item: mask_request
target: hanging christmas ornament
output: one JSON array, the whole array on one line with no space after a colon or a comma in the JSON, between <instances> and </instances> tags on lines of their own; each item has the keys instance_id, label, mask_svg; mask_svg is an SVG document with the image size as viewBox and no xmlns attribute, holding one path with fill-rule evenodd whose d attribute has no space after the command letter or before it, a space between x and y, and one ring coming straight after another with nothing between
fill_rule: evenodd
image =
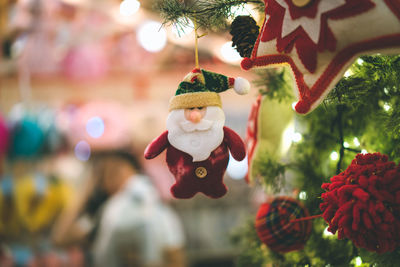
<instances>
[{"instance_id":1,"label":"hanging christmas ornament","mask_svg":"<svg viewBox=\"0 0 400 267\"><path fill-rule=\"evenodd\" d=\"M236 47L236 49L239 53L241 57L250 57L252 51L258 35L259 33L259 27L254 19L250 16L237 16L234 20L231 25L230 33L232 36L232 47Z\"/></svg>"},{"instance_id":2,"label":"hanging christmas ornament","mask_svg":"<svg viewBox=\"0 0 400 267\"><path fill-rule=\"evenodd\" d=\"M235 160L242 161L245 156L245 149L243 141L233 130L224 126L225 118L219 93L232 88L239 94L247 94L250 88L249 82L245 79L239 77L235 79L219 74L207 71L198 67L197 38L197 28L195 24L195 54L196 68L185 76L183 80L179 85L175 95L170 101L169 108L170 112L167 119L167 130L149 144L145 150L144 155L146 159L151 159L159 155L163 150L167 149L166 161L170 171L174 175L176 182L171 188L172 195L177 198L190 198L200 191L211 198L221 198L227 191L223 178L229 159L229 150Z\"/></svg>"},{"instance_id":3,"label":"hanging christmas ornament","mask_svg":"<svg viewBox=\"0 0 400 267\"><path fill-rule=\"evenodd\" d=\"M166 160L170 171L175 176L176 182L171 188L172 195L177 198L192 198L197 192L201 192L212 198L220 198L228 191L222 181L229 159L228 149L234 158L239 161L243 160L245 156L245 148L242 140L233 130L224 126L225 118L219 93L233 87L240 94L247 93L250 84L242 78L229 78L223 75L196 68L185 77L179 85L175 95L170 101L169 108L170 112L167 119L167 130L149 144L145 151L145 159L151 159L159 155L163 150L167 149Z\"/></svg>"},{"instance_id":4,"label":"hanging christmas ornament","mask_svg":"<svg viewBox=\"0 0 400 267\"><path fill-rule=\"evenodd\" d=\"M347 169L338 175L332 177L330 183L324 183L321 187L327 191L321 195L323 202L319 205L323 213L323 218L328 222L329 226L328 231L334 233L338 232L338 239L348 238L353 241L356 246L380 253L392 251L399 247L400 241L400 166L388 160L388 156L378 153L372 154L358 154Z\"/></svg>"},{"instance_id":5,"label":"hanging christmas ornament","mask_svg":"<svg viewBox=\"0 0 400 267\"><path fill-rule=\"evenodd\" d=\"M308 217L309 214L306 208L298 201L292 198L286 197L277 197L270 202L262 204L259 209L256 217L255 226L257 234L261 241L274 251L284 253L296 250L299 250L303 248L310 235L312 226L312 220L302 220L302 218Z\"/></svg>"},{"instance_id":6,"label":"hanging christmas ornament","mask_svg":"<svg viewBox=\"0 0 400 267\"><path fill-rule=\"evenodd\" d=\"M296 106L296 111L300 113L307 113L317 106L341 78L346 70L359 55L375 53L395 53L400 51L400 3L396 0L265 0L265 22L256 42L250 58L245 58L242 62L242 67L247 70L253 67L275 66L281 64L289 65L293 73L299 100Z\"/></svg>"}]
</instances>

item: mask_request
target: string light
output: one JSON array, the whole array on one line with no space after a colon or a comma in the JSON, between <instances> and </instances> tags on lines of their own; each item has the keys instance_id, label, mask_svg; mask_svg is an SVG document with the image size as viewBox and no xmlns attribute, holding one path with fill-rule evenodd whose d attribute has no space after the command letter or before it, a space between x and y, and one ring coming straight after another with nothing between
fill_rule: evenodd
<instances>
[{"instance_id":1,"label":"string light","mask_svg":"<svg viewBox=\"0 0 400 267\"><path fill-rule=\"evenodd\" d=\"M388 103L384 103L383 108L385 111L389 111L391 108L391 107Z\"/></svg>"},{"instance_id":2,"label":"string light","mask_svg":"<svg viewBox=\"0 0 400 267\"><path fill-rule=\"evenodd\" d=\"M338 153L335 151L333 151L330 155L330 159L333 161L337 160L339 157Z\"/></svg>"},{"instance_id":3,"label":"string light","mask_svg":"<svg viewBox=\"0 0 400 267\"><path fill-rule=\"evenodd\" d=\"M328 226L324 229L323 233L323 237L330 237L334 235L329 231L328 230Z\"/></svg>"},{"instance_id":4,"label":"string light","mask_svg":"<svg viewBox=\"0 0 400 267\"><path fill-rule=\"evenodd\" d=\"M304 200L308 199L306 198L308 197L306 192L305 191L301 191L299 194L299 199Z\"/></svg>"},{"instance_id":5,"label":"string light","mask_svg":"<svg viewBox=\"0 0 400 267\"><path fill-rule=\"evenodd\" d=\"M344 73L344 77L346 77L346 78L352 75L354 73L350 70L348 70Z\"/></svg>"},{"instance_id":6,"label":"string light","mask_svg":"<svg viewBox=\"0 0 400 267\"><path fill-rule=\"evenodd\" d=\"M367 150L363 149L361 151L362 154L367 154L368 153Z\"/></svg>"},{"instance_id":7,"label":"string light","mask_svg":"<svg viewBox=\"0 0 400 267\"><path fill-rule=\"evenodd\" d=\"M357 137L354 137L353 140L354 145L358 147L359 145L360 147L360 143Z\"/></svg>"},{"instance_id":8,"label":"string light","mask_svg":"<svg viewBox=\"0 0 400 267\"><path fill-rule=\"evenodd\" d=\"M139 44L146 50L153 53L161 51L165 46L167 42L167 36L166 32L161 23L154 21L147 21L139 26L137 37Z\"/></svg>"},{"instance_id":9,"label":"string light","mask_svg":"<svg viewBox=\"0 0 400 267\"><path fill-rule=\"evenodd\" d=\"M120 5L119 10L121 15L126 16L131 16L134 14L139 10L140 6L140 2L136 0L125 0L120 3Z\"/></svg>"},{"instance_id":10,"label":"string light","mask_svg":"<svg viewBox=\"0 0 400 267\"><path fill-rule=\"evenodd\" d=\"M348 146L350 146L348 142L343 142L343 147L348 148L350 147Z\"/></svg>"},{"instance_id":11,"label":"string light","mask_svg":"<svg viewBox=\"0 0 400 267\"><path fill-rule=\"evenodd\" d=\"M362 261L361 257L357 256L359 257L357 257L353 259L354 261L355 266L361 266L362 265Z\"/></svg>"},{"instance_id":12,"label":"string light","mask_svg":"<svg viewBox=\"0 0 400 267\"><path fill-rule=\"evenodd\" d=\"M360 58L358 58L357 61L358 64L361 65L364 63L364 60Z\"/></svg>"},{"instance_id":13,"label":"string light","mask_svg":"<svg viewBox=\"0 0 400 267\"><path fill-rule=\"evenodd\" d=\"M300 142L302 139L302 135L300 133L296 132L295 131L292 135L292 141L296 143Z\"/></svg>"}]
</instances>

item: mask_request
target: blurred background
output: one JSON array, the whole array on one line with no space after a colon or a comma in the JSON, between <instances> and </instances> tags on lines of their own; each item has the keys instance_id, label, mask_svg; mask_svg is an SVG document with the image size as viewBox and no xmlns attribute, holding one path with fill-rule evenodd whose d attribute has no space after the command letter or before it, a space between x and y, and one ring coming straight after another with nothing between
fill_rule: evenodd
<instances>
[{"instance_id":1,"label":"blurred background","mask_svg":"<svg viewBox=\"0 0 400 267\"><path fill-rule=\"evenodd\" d=\"M262 197L245 183L247 163L230 160L225 179L229 191L225 197L217 200L208 199L200 193L190 200L173 200L168 188L175 182L165 163L165 155L145 163L142 153L147 144L165 130L165 121L168 114L168 103L185 75L194 68L194 40L193 25L188 21L188 27L178 29L173 25L163 25L158 15L151 10L155 1L147 0L0 0L0 36L1 40L0 81L0 266L233 266L237 252L230 241L231 232L243 219L253 215ZM240 57L231 46L231 37L226 31L208 34L199 40L200 67L232 77L242 76L252 81L253 73L242 71L239 66ZM228 91L221 95L227 125L244 138L251 106L258 93L254 90L243 97ZM112 197L121 184L127 193L124 197L135 200L128 203L124 198ZM252 13L253 7L246 5L240 9L231 11L240 14ZM125 181L122 177L127 172L138 178L134 181Z\"/></svg>"}]
</instances>

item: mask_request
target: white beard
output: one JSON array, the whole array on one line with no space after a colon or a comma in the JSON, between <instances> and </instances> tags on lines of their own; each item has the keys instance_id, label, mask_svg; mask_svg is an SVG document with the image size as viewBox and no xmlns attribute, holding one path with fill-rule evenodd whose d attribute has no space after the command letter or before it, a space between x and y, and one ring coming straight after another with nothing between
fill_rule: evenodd
<instances>
[{"instance_id":1,"label":"white beard","mask_svg":"<svg viewBox=\"0 0 400 267\"><path fill-rule=\"evenodd\" d=\"M167 120L168 140L173 147L186 153L187 153L193 157L193 162L206 160L210 156L211 152L217 148L222 143L224 136L223 128L225 121L224 111L220 107L214 106L206 107L206 113L203 119L198 123L193 123L187 120L184 115L184 109L172 110L169 114Z\"/></svg>"}]
</instances>

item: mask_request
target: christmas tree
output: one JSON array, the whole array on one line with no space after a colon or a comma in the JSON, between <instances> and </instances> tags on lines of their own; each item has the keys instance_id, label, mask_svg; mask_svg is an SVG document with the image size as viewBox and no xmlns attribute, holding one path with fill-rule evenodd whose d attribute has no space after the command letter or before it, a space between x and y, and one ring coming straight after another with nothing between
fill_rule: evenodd
<instances>
[{"instance_id":1,"label":"christmas tree","mask_svg":"<svg viewBox=\"0 0 400 267\"><path fill-rule=\"evenodd\" d=\"M268 195L285 192L292 195L293 191L298 192L296 197L303 203L311 215L321 215L320 205L326 200L323 195L329 186L330 178L344 172L358 153L358 162L362 162L363 154L379 152L388 156L388 161L400 162L400 115L397 108L400 104L400 55L379 55L360 56L350 67L337 83L333 84L332 88L321 104L308 114L295 116L295 129L297 137L284 160L271 153L265 152L254 161L253 185L263 187ZM276 252L261 242L256 232L254 218L250 218L233 236L233 242L242 249L237 261L238 266L394 266L400 263L400 252L397 244L391 244L392 248L383 251L378 246L372 249L360 241L356 241L329 228L327 222L322 218L314 218L311 234L303 249L286 253ZM182 17L189 18L208 31L229 31L228 18L234 19L233 7L251 3L252 7L264 15L264 2L256 0L243 1L237 0L187 1L167 0L157 2L156 8L166 23L184 26ZM271 101L286 102L295 101L291 90L292 78L289 74L289 68L260 70L260 79L252 83L259 86L260 94ZM231 30L234 35L234 43L242 56L249 57L254 45L254 25L237 23L242 30L253 35L238 36L237 28ZM376 185L372 189L394 216L396 222L400 217L398 210L399 203L394 200L387 202L379 191L384 189ZM359 233L368 237L372 223L368 224L369 217L363 212L359 225L366 225L367 231ZM291 1L300 8L302 2L309 5L318 5L319 1ZM372 8L373 3L369 1L358 1L363 2L365 10ZM378 228L386 222L384 218L382 222L374 221L374 226ZM362 199L365 195L353 193L354 197ZM353 211L350 220L359 220ZM395 236L400 229L394 228ZM367 157L381 157L377 154ZM360 229L353 225L353 229ZM392 163L391 168L396 168Z\"/></svg>"}]
</instances>

